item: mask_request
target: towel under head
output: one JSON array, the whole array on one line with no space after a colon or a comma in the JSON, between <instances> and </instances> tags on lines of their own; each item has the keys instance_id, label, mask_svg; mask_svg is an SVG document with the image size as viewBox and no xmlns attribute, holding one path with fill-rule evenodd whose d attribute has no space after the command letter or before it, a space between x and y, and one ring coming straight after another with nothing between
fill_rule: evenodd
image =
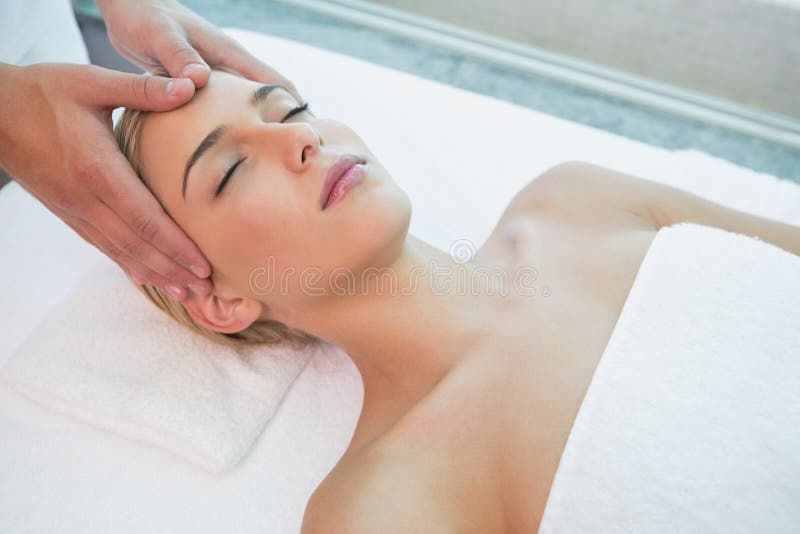
<instances>
[{"instance_id":1,"label":"towel under head","mask_svg":"<svg viewBox=\"0 0 800 534\"><path fill-rule=\"evenodd\" d=\"M79 282L67 297L58 303L0 370L0 379L13 389L48 408L79 418L97 427L139 441L159 446L215 472L231 469L244 458L275 412L292 383L317 350L326 350L324 345L303 350L282 346L227 347L209 340L179 324L159 310L127 280L116 265L107 262Z\"/></svg>"}]
</instances>

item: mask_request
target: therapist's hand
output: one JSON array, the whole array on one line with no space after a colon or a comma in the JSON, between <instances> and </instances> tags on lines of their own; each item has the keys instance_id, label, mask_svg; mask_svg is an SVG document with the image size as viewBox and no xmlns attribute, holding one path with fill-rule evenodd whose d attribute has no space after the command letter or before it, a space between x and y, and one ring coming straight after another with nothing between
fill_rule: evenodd
<instances>
[{"instance_id":1,"label":"therapist's hand","mask_svg":"<svg viewBox=\"0 0 800 534\"><path fill-rule=\"evenodd\" d=\"M86 240L101 250L133 277L160 287L182 301L187 295L187 287L199 294L208 294L211 289L210 266L198 248L172 220L138 178L118 147L111 132L111 110L123 106L143 110L166 111L184 104L193 96L195 88L190 80L127 74L88 65L45 63L19 68L0 63L0 165L19 183ZM24 235L25 228L17 228L19 232Z\"/></svg>"},{"instance_id":2,"label":"therapist's hand","mask_svg":"<svg viewBox=\"0 0 800 534\"><path fill-rule=\"evenodd\" d=\"M226 68L252 80L267 84L277 83L285 86L300 103L304 101L291 81L246 51L233 39L192 11L173 0L96 0L96 4L104 16L109 37L115 48L127 59L145 70L152 71L161 66L173 77L189 77L199 89L206 84L210 75L209 66Z\"/></svg>"}]
</instances>

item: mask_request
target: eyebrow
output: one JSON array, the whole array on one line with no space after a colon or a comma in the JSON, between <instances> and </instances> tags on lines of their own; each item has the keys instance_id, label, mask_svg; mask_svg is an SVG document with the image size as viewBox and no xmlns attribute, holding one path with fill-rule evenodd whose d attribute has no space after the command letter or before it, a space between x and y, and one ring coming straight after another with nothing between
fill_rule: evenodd
<instances>
[{"instance_id":1,"label":"eyebrow","mask_svg":"<svg viewBox=\"0 0 800 534\"><path fill-rule=\"evenodd\" d=\"M215 146L229 129L227 125L220 125L210 132L200 143L188 159L185 169L182 182L182 196L185 201L185 194L189 172L202 155ZM279 84L273 84L259 87L252 92L249 102L251 106L257 106L266 100L270 92L278 87L291 94L286 87Z\"/></svg>"}]
</instances>

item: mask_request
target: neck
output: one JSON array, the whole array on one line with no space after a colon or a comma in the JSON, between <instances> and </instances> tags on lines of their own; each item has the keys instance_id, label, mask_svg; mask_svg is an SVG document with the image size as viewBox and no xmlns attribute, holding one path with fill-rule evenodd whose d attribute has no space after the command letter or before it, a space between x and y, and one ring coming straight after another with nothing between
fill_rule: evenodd
<instances>
[{"instance_id":1,"label":"neck","mask_svg":"<svg viewBox=\"0 0 800 534\"><path fill-rule=\"evenodd\" d=\"M411 407L427 395L475 346L486 326L485 315L480 313L482 306L477 305L480 297L462 289L469 281L472 265L458 263L446 253L409 235L399 256L389 267L373 271L372 277L362 276L347 295L330 299L289 323L340 347L348 353L358 368L364 382L365 394L364 404L381 404L400 410Z\"/></svg>"}]
</instances>

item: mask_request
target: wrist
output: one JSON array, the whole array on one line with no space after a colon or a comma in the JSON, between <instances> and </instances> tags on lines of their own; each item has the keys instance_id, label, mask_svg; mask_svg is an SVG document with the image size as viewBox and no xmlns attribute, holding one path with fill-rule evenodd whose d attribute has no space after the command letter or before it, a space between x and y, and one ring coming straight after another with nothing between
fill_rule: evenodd
<instances>
[{"instance_id":1,"label":"wrist","mask_svg":"<svg viewBox=\"0 0 800 534\"><path fill-rule=\"evenodd\" d=\"M105 16L105 11L109 6L115 2L115 0L94 0L94 2L96 6L103 16Z\"/></svg>"},{"instance_id":2,"label":"wrist","mask_svg":"<svg viewBox=\"0 0 800 534\"><path fill-rule=\"evenodd\" d=\"M4 88L6 82L8 77L15 76L19 70L25 68L16 65L0 62L0 88Z\"/></svg>"},{"instance_id":3,"label":"wrist","mask_svg":"<svg viewBox=\"0 0 800 534\"><path fill-rule=\"evenodd\" d=\"M40 64L36 64L21 66L10 64L0 62L0 107L20 107L20 102L19 98L23 97L29 83L36 80L36 76L35 72Z\"/></svg>"},{"instance_id":4,"label":"wrist","mask_svg":"<svg viewBox=\"0 0 800 534\"><path fill-rule=\"evenodd\" d=\"M42 63L23 66L19 66L0 63L0 164L10 175L20 178L24 173L20 166L20 162L25 160L32 147L30 142L31 132L37 128L37 124L48 118L48 111L53 109L45 94L42 83L48 72L55 64Z\"/></svg>"},{"instance_id":5,"label":"wrist","mask_svg":"<svg viewBox=\"0 0 800 534\"><path fill-rule=\"evenodd\" d=\"M148 0L146 1L138 0L134 3L129 1L121 0L94 0L96 6L103 16L105 17L105 12L111 8L118 4L133 4L133 8L141 9L158 5L172 6L181 4L176 0Z\"/></svg>"},{"instance_id":6,"label":"wrist","mask_svg":"<svg viewBox=\"0 0 800 534\"><path fill-rule=\"evenodd\" d=\"M4 168L8 171L8 163L6 160L10 155L6 153L6 148L12 151L12 138L14 127L14 122L18 118L15 110L19 107L19 87L24 69L28 68L0 62L0 167Z\"/></svg>"}]
</instances>

